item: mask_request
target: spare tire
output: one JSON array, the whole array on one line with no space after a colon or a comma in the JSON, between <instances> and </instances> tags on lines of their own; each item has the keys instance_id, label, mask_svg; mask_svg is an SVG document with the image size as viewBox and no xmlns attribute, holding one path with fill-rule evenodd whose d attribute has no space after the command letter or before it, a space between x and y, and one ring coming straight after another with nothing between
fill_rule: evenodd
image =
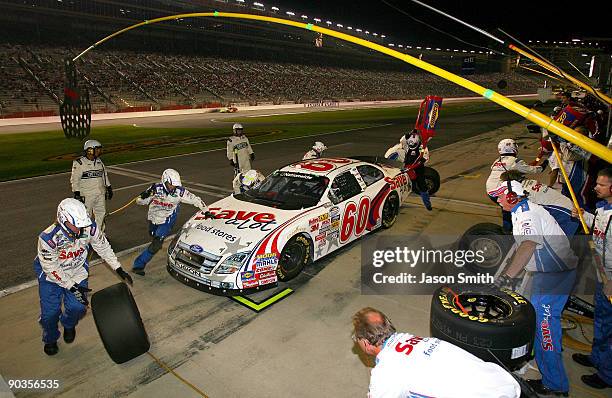
<instances>
[{"instance_id":1,"label":"spare tire","mask_svg":"<svg viewBox=\"0 0 612 398\"><path fill-rule=\"evenodd\" d=\"M438 172L434 169L430 167L424 166L424 173L425 183L427 188L427 192L431 195L433 195L439 190L441 183L440 176Z\"/></svg>"},{"instance_id":2,"label":"spare tire","mask_svg":"<svg viewBox=\"0 0 612 398\"><path fill-rule=\"evenodd\" d=\"M484 251L484 261L478 262L475 260L466 260L465 268L475 273L487 273L494 275L514 243L512 235L505 234L501 226L491 223L480 223L471 227L463 234L458 243L458 249L464 251L469 250L475 252L480 251Z\"/></svg>"},{"instance_id":3,"label":"spare tire","mask_svg":"<svg viewBox=\"0 0 612 398\"><path fill-rule=\"evenodd\" d=\"M97 329L107 353L115 363L120 364L135 358L148 351L151 346L137 306L129 289L125 283L119 283L94 293L91 299L91 307Z\"/></svg>"},{"instance_id":4,"label":"spare tire","mask_svg":"<svg viewBox=\"0 0 612 398\"><path fill-rule=\"evenodd\" d=\"M505 289L499 289L494 286L484 286L453 285L441 287L434 293L431 306L430 325L432 336L442 339L458 346L488 362L501 363L511 370L518 369L531 358L536 326L535 311L530 302L518 293ZM465 314L461 308L466 310Z\"/></svg>"}]
</instances>

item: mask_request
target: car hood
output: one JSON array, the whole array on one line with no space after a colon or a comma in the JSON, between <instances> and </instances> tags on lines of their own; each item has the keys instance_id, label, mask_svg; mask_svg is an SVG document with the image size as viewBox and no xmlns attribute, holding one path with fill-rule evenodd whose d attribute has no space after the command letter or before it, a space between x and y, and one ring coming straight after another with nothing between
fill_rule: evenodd
<instances>
[{"instance_id":1,"label":"car hood","mask_svg":"<svg viewBox=\"0 0 612 398\"><path fill-rule=\"evenodd\" d=\"M252 251L261 240L285 222L303 213L307 209L299 210L281 210L253 203L241 201L231 196L209 205L209 210L217 217L213 219L205 219L202 212L196 213L184 226L178 241L195 253L206 251L216 256L223 256L239 252Z\"/></svg>"}]
</instances>

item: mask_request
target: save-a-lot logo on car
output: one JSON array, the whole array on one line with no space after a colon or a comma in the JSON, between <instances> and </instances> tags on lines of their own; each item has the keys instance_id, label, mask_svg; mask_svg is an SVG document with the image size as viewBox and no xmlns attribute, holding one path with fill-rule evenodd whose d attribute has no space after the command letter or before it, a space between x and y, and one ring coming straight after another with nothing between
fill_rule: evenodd
<instances>
[{"instance_id":1,"label":"save-a-lot logo on car","mask_svg":"<svg viewBox=\"0 0 612 398\"><path fill-rule=\"evenodd\" d=\"M272 231L277 224L276 217L273 213L265 212L250 211L227 209L222 209L219 207L212 207L208 210L214 215L216 219L225 220L225 224L235 226L238 230L251 229L259 229L262 231ZM194 219L195 221L204 220L205 218L204 214L198 214Z\"/></svg>"}]
</instances>

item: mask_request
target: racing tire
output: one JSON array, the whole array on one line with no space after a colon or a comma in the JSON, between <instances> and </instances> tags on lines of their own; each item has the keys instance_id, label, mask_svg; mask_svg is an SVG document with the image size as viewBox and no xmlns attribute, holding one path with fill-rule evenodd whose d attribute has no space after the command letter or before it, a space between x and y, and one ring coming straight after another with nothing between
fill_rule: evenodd
<instances>
[{"instance_id":1,"label":"racing tire","mask_svg":"<svg viewBox=\"0 0 612 398\"><path fill-rule=\"evenodd\" d=\"M434 293L431 304L430 327L432 336L451 343L488 362L501 363L510 370L517 369L530 360L534 341L536 324L535 311L531 303L519 294L507 289L500 289L492 285L470 285L463 284L439 287ZM467 314L463 312L457 302L466 310Z\"/></svg>"},{"instance_id":2,"label":"racing tire","mask_svg":"<svg viewBox=\"0 0 612 398\"><path fill-rule=\"evenodd\" d=\"M308 238L302 235L298 235L291 238L284 247L281 253L276 272L279 280L285 282L294 278L301 272L304 267L312 258L312 245Z\"/></svg>"},{"instance_id":3,"label":"racing tire","mask_svg":"<svg viewBox=\"0 0 612 398\"><path fill-rule=\"evenodd\" d=\"M105 349L113 361L118 364L126 362L141 355L149 350L150 343L135 301L129 289L125 283L119 283L94 293L91 299L91 306L94 319L97 329Z\"/></svg>"},{"instance_id":4,"label":"racing tire","mask_svg":"<svg viewBox=\"0 0 612 398\"><path fill-rule=\"evenodd\" d=\"M484 255L485 261L477 263L476 259L470 260L466 259L465 268L474 273L489 273L493 276L512 247L513 243L512 235L505 234L501 226L491 223L480 223L471 227L463 234L458 243L458 249L465 251L469 250L475 252L481 250L485 252Z\"/></svg>"},{"instance_id":5,"label":"racing tire","mask_svg":"<svg viewBox=\"0 0 612 398\"><path fill-rule=\"evenodd\" d=\"M434 169L430 167L424 166L424 174L425 182L429 195L433 195L439 190L441 183L440 176L438 172Z\"/></svg>"},{"instance_id":6,"label":"racing tire","mask_svg":"<svg viewBox=\"0 0 612 398\"><path fill-rule=\"evenodd\" d=\"M386 199L383 205L381 216L381 224L382 228L387 229L394 225L398 217L400 205L399 204L399 198L396 192L392 192Z\"/></svg>"}]
</instances>

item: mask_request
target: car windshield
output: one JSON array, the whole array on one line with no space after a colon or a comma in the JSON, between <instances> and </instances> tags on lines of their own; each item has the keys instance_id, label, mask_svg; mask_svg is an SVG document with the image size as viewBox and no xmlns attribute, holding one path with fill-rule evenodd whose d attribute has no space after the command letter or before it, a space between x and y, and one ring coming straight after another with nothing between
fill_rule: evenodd
<instances>
[{"instance_id":1,"label":"car windshield","mask_svg":"<svg viewBox=\"0 0 612 398\"><path fill-rule=\"evenodd\" d=\"M311 207L316 205L325 191L329 182L327 177L291 172L277 171L266 178L260 185L255 188L234 196L238 200L255 203L287 210L294 210Z\"/></svg>"}]
</instances>

